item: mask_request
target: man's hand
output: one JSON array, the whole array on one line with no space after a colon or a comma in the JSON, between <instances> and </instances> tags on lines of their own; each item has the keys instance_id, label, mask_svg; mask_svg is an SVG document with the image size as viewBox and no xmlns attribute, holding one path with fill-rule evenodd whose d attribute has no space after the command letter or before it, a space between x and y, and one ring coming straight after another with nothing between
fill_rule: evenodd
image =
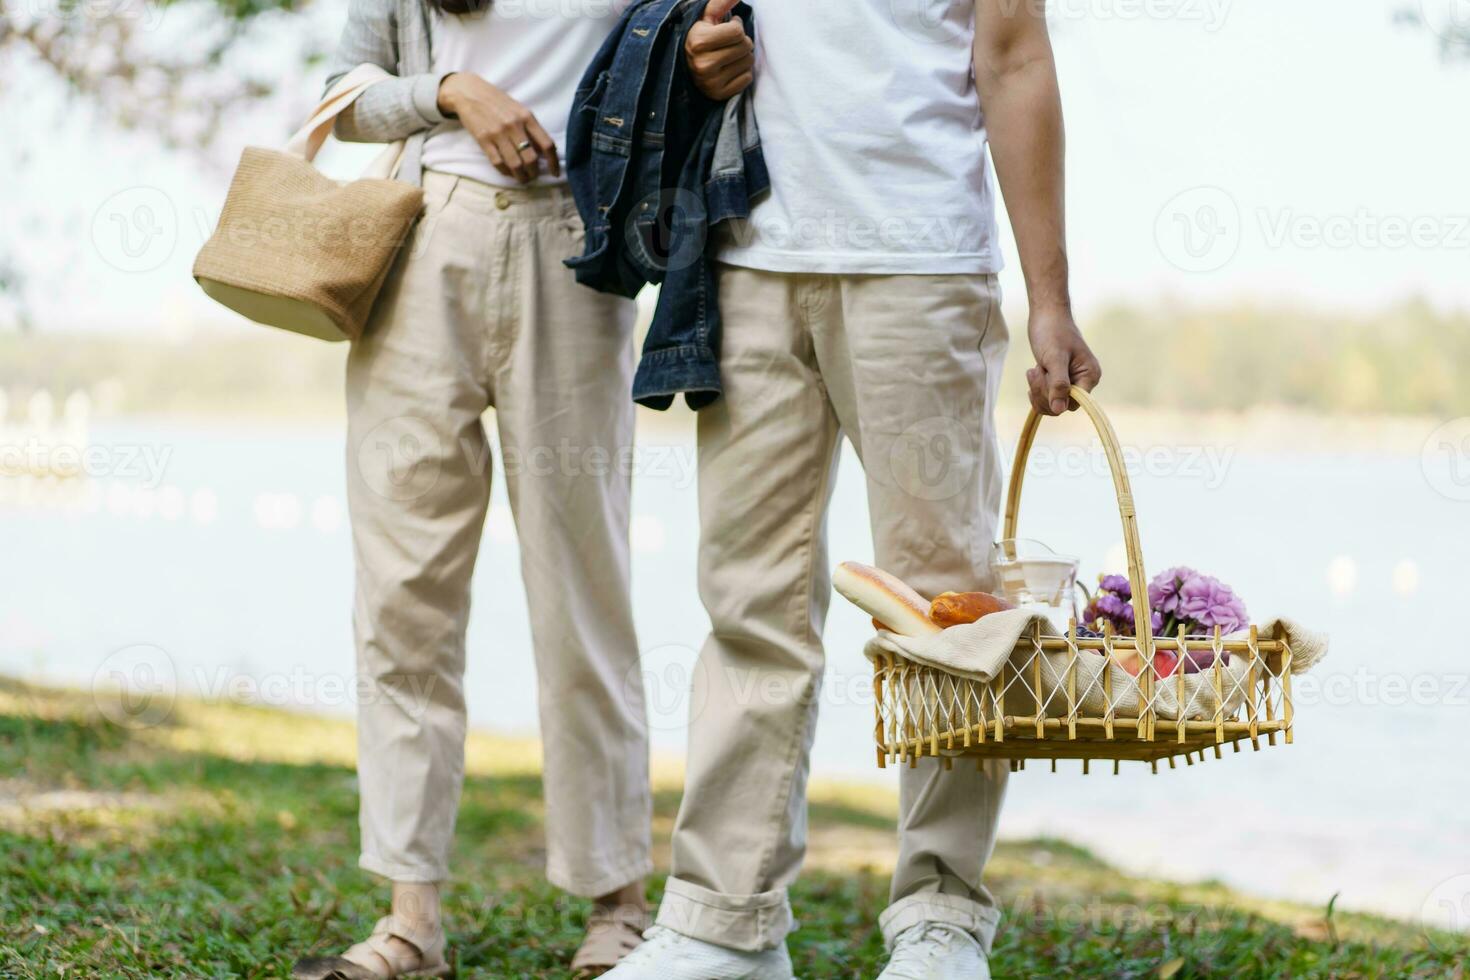
<instances>
[{"instance_id":1,"label":"man's hand","mask_svg":"<svg viewBox=\"0 0 1470 980\"><path fill-rule=\"evenodd\" d=\"M1029 339L1037 364L1026 373L1031 405L1039 414L1053 416L1078 408L1077 403L1069 397L1069 387L1075 384L1087 391L1092 391L1101 379L1101 366L1083 338L1070 311L1066 309L1037 310L1031 314L1028 329Z\"/></svg>"},{"instance_id":2,"label":"man's hand","mask_svg":"<svg viewBox=\"0 0 1470 980\"><path fill-rule=\"evenodd\" d=\"M702 94L714 101L728 100L751 84L754 70L754 44L746 34L742 20L737 16L727 18L738 0L710 0L702 19L689 30L685 42L686 62L696 86Z\"/></svg>"},{"instance_id":3,"label":"man's hand","mask_svg":"<svg viewBox=\"0 0 1470 980\"><path fill-rule=\"evenodd\" d=\"M437 99L440 110L448 116L457 117L463 126L476 140L493 166L501 173L521 183L530 183L539 177L538 159L544 159L551 176L560 176L560 163L556 145L530 110L478 75L468 72L456 72L448 75L441 81Z\"/></svg>"}]
</instances>

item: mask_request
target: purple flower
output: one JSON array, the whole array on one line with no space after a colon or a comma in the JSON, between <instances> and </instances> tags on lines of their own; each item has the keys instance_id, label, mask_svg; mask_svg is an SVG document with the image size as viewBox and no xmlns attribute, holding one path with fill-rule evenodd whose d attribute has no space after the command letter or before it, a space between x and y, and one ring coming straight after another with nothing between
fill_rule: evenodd
<instances>
[{"instance_id":1,"label":"purple flower","mask_svg":"<svg viewBox=\"0 0 1470 980\"><path fill-rule=\"evenodd\" d=\"M1183 566L1177 566L1161 573L1153 579L1148 588L1150 607L1164 614L1176 614L1180 603L1180 591L1186 581L1198 575L1193 569Z\"/></svg>"},{"instance_id":2,"label":"purple flower","mask_svg":"<svg viewBox=\"0 0 1470 980\"><path fill-rule=\"evenodd\" d=\"M1130 606L1126 601L1111 593L1103 592L1098 595L1095 603L1101 613L1108 618L1117 619L1125 619L1130 622L1132 621L1132 611Z\"/></svg>"},{"instance_id":3,"label":"purple flower","mask_svg":"<svg viewBox=\"0 0 1470 980\"><path fill-rule=\"evenodd\" d=\"M1099 590L1092 603L1087 606L1083 614L1085 621L1090 625L1102 620L1111 624L1115 633L1127 636L1134 635L1134 611L1131 603L1110 592Z\"/></svg>"},{"instance_id":4,"label":"purple flower","mask_svg":"<svg viewBox=\"0 0 1470 980\"><path fill-rule=\"evenodd\" d=\"M1125 600L1131 599L1131 586L1126 576L1115 574L1101 576L1099 588L1103 591L1112 593Z\"/></svg>"},{"instance_id":5,"label":"purple flower","mask_svg":"<svg viewBox=\"0 0 1470 980\"><path fill-rule=\"evenodd\" d=\"M1232 589L1212 577L1195 573L1179 586L1177 592L1177 616L1181 621L1191 622L1206 631L1212 631L1217 625L1225 634L1240 629L1248 622L1247 612L1241 599L1234 594Z\"/></svg>"}]
</instances>

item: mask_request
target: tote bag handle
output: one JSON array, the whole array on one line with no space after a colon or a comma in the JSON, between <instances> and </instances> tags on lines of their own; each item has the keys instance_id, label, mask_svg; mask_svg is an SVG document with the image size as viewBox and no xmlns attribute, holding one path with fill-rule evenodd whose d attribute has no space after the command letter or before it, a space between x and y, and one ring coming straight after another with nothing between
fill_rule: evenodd
<instances>
[{"instance_id":1,"label":"tote bag handle","mask_svg":"<svg viewBox=\"0 0 1470 980\"><path fill-rule=\"evenodd\" d=\"M346 110L370 87L391 75L378 65L363 63L342 76L325 94L306 122L286 143L284 151L311 164L331 131L337 117ZM385 178L392 176L403 151L405 141L390 143L368 168L363 176Z\"/></svg>"}]
</instances>

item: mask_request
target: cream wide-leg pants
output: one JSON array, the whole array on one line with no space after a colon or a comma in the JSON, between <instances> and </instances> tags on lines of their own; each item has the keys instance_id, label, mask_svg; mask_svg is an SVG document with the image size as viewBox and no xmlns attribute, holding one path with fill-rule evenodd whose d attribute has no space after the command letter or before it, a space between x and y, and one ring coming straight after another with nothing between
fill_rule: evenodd
<instances>
[{"instance_id":1,"label":"cream wide-leg pants","mask_svg":"<svg viewBox=\"0 0 1470 980\"><path fill-rule=\"evenodd\" d=\"M729 947L756 951L779 944L794 925L786 888L797 876L806 845L806 786L824 662L821 637L831 589L825 522L841 434L849 437L865 468L876 563L926 594L989 588L987 561L997 522L1001 475L992 412L1008 338L994 275L873 276L794 275L722 266L719 277L724 397L699 414L700 591L713 625L695 671L686 789L674 832L672 872L657 921L675 931ZM899 855L882 927L887 939L924 920L949 922L971 931L988 950L1000 915L981 878L992 849L1008 766L960 764L948 772L928 758L900 772ZM861 650L840 651L857 662Z\"/></svg>"},{"instance_id":2,"label":"cream wide-leg pants","mask_svg":"<svg viewBox=\"0 0 1470 980\"><path fill-rule=\"evenodd\" d=\"M637 650L630 607L628 529L633 420L631 400L633 303L579 286L561 260L582 250L582 228L569 192L559 188L505 190L432 171L425 176L426 211L384 287L366 335L350 352L347 373L349 502L357 566L354 622L360 678L359 763L362 868L398 881L446 880L464 769L465 709L462 683L470 586L490 494L491 460L481 413L494 406L532 626L543 737L548 879L579 896L603 895L650 873L650 800L646 725ZM521 650L491 650L487 657L520 656Z\"/></svg>"}]
</instances>

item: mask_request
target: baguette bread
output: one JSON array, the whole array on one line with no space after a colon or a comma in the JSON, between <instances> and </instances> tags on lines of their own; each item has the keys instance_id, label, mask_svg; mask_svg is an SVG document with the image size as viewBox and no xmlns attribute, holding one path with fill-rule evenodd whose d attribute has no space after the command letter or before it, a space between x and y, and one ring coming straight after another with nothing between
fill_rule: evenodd
<instances>
[{"instance_id":1,"label":"baguette bread","mask_svg":"<svg viewBox=\"0 0 1470 980\"><path fill-rule=\"evenodd\" d=\"M909 636L922 636L940 632L940 627L928 616L929 602L898 578L878 569L855 562L842 562L833 573L833 587L838 593L864 610L880 625L892 632Z\"/></svg>"},{"instance_id":2,"label":"baguette bread","mask_svg":"<svg viewBox=\"0 0 1470 980\"><path fill-rule=\"evenodd\" d=\"M935 598L928 611L930 618L942 628L971 623L991 613L1011 609L1015 606L1003 598L984 592L946 592Z\"/></svg>"}]
</instances>

